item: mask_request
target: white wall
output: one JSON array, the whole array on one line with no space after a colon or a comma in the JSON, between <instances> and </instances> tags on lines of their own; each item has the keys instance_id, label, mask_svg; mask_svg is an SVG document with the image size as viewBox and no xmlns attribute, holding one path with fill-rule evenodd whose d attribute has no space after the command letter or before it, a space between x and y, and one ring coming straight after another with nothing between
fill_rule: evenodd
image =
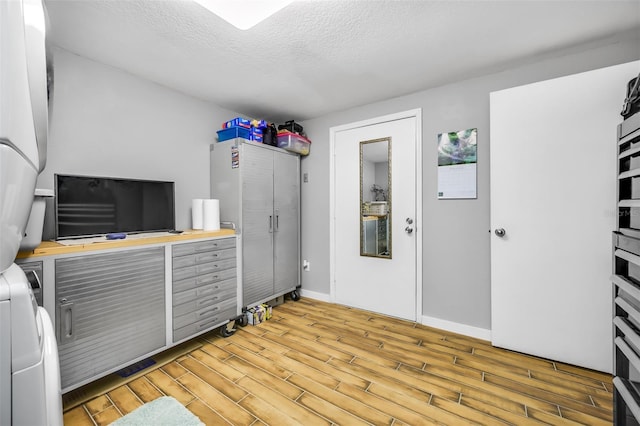
<instances>
[{"instance_id":1,"label":"white wall","mask_svg":"<svg viewBox=\"0 0 640 426\"><path fill-rule=\"evenodd\" d=\"M308 173L309 183L302 183L302 257L314 264L310 272L302 271L302 289L327 298L330 291L329 270L329 127L422 107L423 136L423 218L416 224L423 234L423 316L485 330L490 330L490 296L489 125L489 92L639 59L638 38L595 47L586 46L557 54L540 61L498 73L420 92L361 107L334 113L302 123L313 144L310 155L302 160L302 173ZM462 130L469 128L478 128L478 198L474 200L437 200L437 133ZM461 269L454 261L462 257L470 261Z\"/></svg>"},{"instance_id":2,"label":"white wall","mask_svg":"<svg viewBox=\"0 0 640 426\"><path fill-rule=\"evenodd\" d=\"M182 94L114 68L84 58L61 49L54 49L55 84L49 136L47 166L38 181L38 188L54 189L53 174L58 173L175 181L175 204L176 226L179 230L191 228L190 199L209 197L209 145L216 141L216 132L222 122L239 114ZM48 207L44 238L54 238L52 209Z\"/></svg>"}]
</instances>

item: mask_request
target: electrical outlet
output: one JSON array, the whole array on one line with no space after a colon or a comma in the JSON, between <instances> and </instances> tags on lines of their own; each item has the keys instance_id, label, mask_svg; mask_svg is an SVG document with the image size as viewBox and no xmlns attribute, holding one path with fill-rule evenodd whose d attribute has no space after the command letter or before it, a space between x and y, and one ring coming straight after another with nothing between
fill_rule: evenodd
<instances>
[{"instance_id":1,"label":"electrical outlet","mask_svg":"<svg viewBox=\"0 0 640 426\"><path fill-rule=\"evenodd\" d=\"M303 263L303 270L309 272L310 270L310 262L306 260L304 260Z\"/></svg>"}]
</instances>

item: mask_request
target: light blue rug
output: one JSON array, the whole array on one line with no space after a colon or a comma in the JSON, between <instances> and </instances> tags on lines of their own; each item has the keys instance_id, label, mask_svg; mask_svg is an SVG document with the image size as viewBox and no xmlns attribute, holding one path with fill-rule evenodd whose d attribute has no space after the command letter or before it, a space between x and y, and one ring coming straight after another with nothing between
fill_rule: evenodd
<instances>
[{"instance_id":1,"label":"light blue rug","mask_svg":"<svg viewBox=\"0 0 640 426\"><path fill-rule=\"evenodd\" d=\"M200 419L193 414L173 397L164 396L145 404L112 423L111 426L189 426L204 426Z\"/></svg>"}]
</instances>

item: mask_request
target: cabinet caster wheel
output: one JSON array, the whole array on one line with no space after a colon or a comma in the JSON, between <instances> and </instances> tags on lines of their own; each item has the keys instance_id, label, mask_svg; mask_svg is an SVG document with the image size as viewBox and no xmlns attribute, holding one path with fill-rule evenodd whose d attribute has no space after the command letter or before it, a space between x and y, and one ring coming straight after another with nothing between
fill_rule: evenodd
<instances>
[{"instance_id":1,"label":"cabinet caster wheel","mask_svg":"<svg viewBox=\"0 0 640 426\"><path fill-rule=\"evenodd\" d=\"M227 325L220 327L220 333L221 337L226 338L232 336L235 332L237 330L233 329L229 330L227 326Z\"/></svg>"},{"instance_id":2,"label":"cabinet caster wheel","mask_svg":"<svg viewBox=\"0 0 640 426\"><path fill-rule=\"evenodd\" d=\"M241 327L244 327L248 325L248 319L246 315L242 315L237 322Z\"/></svg>"},{"instance_id":3,"label":"cabinet caster wheel","mask_svg":"<svg viewBox=\"0 0 640 426\"><path fill-rule=\"evenodd\" d=\"M295 290L290 293L291 300L292 299L294 301L298 301L300 298L300 296L297 290Z\"/></svg>"}]
</instances>

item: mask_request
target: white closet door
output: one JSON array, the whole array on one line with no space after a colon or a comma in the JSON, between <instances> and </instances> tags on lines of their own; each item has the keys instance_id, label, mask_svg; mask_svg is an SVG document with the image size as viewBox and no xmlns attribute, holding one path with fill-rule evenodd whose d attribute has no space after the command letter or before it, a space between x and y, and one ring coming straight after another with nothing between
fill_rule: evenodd
<instances>
[{"instance_id":1,"label":"white closet door","mask_svg":"<svg viewBox=\"0 0 640 426\"><path fill-rule=\"evenodd\" d=\"M622 119L620 113L627 80L638 74L639 65L635 62L491 93L491 231L504 228L505 236L492 235L491 253L492 293L492 343L497 346L607 372L612 371L612 293L609 278L611 271L611 232L615 229L616 147L616 126Z\"/></svg>"}]
</instances>

